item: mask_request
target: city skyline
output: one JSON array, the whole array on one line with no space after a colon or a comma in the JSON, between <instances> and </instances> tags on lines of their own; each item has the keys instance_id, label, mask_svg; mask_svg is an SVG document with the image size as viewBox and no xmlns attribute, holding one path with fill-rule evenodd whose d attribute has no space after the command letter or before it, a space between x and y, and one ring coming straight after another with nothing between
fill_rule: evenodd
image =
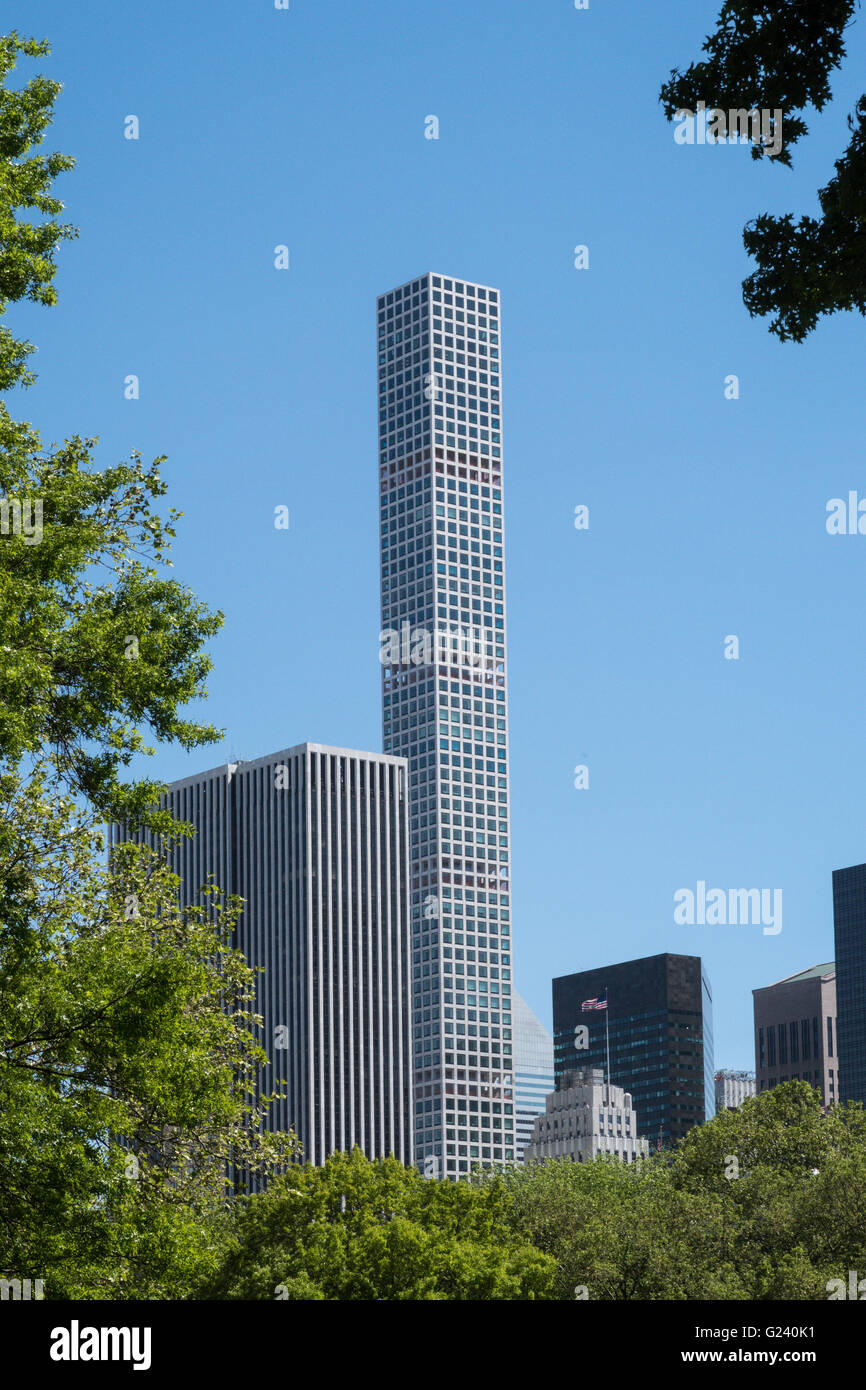
<instances>
[{"instance_id":1,"label":"city skyline","mask_svg":"<svg viewBox=\"0 0 866 1390\"><path fill-rule=\"evenodd\" d=\"M80 163L57 187L82 235L65 250L58 275L59 313L21 304L14 319L39 346L37 383L20 402L49 438L100 431L102 465L138 446L146 457L166 453L169 500L183 510L173 571L226 617L204 713L228 733L207 761L257 756L299 734L349 747L377 748L380 725L375 509L369 480L377 445L370 354L370 308L379 290L435 265L502 288L507 340L512 908L520 991L548 1026L551 976L666 949L704 958L718 999L716 1056L731 1068L752 1066L751 988L832 956L831 870L866 858L859 792L866 766L857 741L837 754L832 730L858 727L865 676L858 633L866 539L826 532L826 502L863 488L857 396L846 386L863 331L855 315L826 320L804 345L779 344L742 308L740 227L759 210L808 209L844 143L866 36L855 24L831 109L814 118L792 172L753 163L747 150L678 146L658 107L658 85L673 63L688 61L714 23L716 4L695 0L687 16L662 8L648 27L637 4L534 12L507 2L496 26L447 0L435 29L389 0L371 17L338 2L329 31L301 5L278 17L215 3L207 28L179 12L168 49L144 16L120 10L96 53L71 15L34 0L32 25L51 34L54 51L41 67L64 82L51 139ZM699 882L784 891L784 928L774 937L753 925L676 925L673 893ZM131 769L175 781L197 767L181 749L165 749ZM610 102L606 72L632 70L642 122ZM237 54L235 115L213 111L228 47ZM529 99L527 64L544 73L546 103ZM332 58L343 67L339 89L321 79ZM741 637L739 662L723 658L727 634ZM142 121L137 143L122 134L128 112ZM180 212L169 235L162 210L168 198ZM589 530L574 529L577 505L589 507ZM275 269L275 246L289 247L289 269ZM274 529L275 507L289 509L290 529ZM137 401L123 394L128 373L141 381ZM587 765L589 789L574 788L575 766ZM728 374L739 376L739 399L723 395ZM429 113L439 116L438 141L424 136ZM588 269L575 268L575 246L588 246Z\"/></svg>"},{"instance_id":2,"label":"city skyline","mask_svg":"<svg viewBox=\"0 0 866 1390\"><path fill-rule=\"evenodd\" d=\"M222 1371L248 1355L245 1304L587 1301L594 1331L651 1305L661 1364L830 1364L845 1348L837 1302L866 1299L866 745L858 737L865 695L866 468L857 370L866 324L866 39L861 0L616 0L417 6L300 0L80 8L33 0L0 43L0 586L0 929L0 1304L27 1304L24 1359Z\"/></svg>"}]
</instances>

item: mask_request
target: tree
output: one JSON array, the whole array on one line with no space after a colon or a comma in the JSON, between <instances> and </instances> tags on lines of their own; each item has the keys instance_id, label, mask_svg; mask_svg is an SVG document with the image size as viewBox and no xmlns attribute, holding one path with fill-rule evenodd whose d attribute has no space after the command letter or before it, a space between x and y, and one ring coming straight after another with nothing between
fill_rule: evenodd
<instances>
[{"instance_id":1,"label":"tree","mask_svg":"<svg viewBox=\"0 0 866 1390\"><path fill-rule=\"evenodd\" d=\"M26 299L48 305L57 302L53 282L56 267L54 256L59 241L77 236L76 229L55 221L64 206L51 193L54 177L75 165L71 157L57 153L46 156L30 152L41 143L52 118L53 105L61 85L40 76L30 81L21 92L7 89L6 78L15 68L19 55L38 57L49 53L48 43L20 37L15 31L0 38L0 314L4 314L10 301ZM25 365L33 345L15 339L6 326L0 326L0 390L5 391L15 384L30 384L34 378ZM32 215L22 219L16 215L22 208ZM33 213L47 215L41 222Z\"/></svg>"},{"instance_id":2,"label":"tree","mask_svg":"<svg viewBox=\"0 0 866 1390\"><path fill-rule=\"evenodd\" d=\"M240 1203L218 1274L200 1287L199 1298L356 1301L524 1300L551 1299L555 1263L514 1232L505 1218L507 1200L504 1186L494 1178L483 1188L468 1183L427 1180L394 1158L367 1160L356 1147L351 1153L333 1153L321 1167L297 1167L272 1181L267 1191Z\"/></svg>"},{"instance_id":3,"label":"tree","mask_svg":"<svg viewBox=\"0 0 866 1390\"><path fill-rule=\"evenodd\" d=\"M508 1171L501 1179L511 1200L507 1214L517 1233L557 1261L556 1293L559 1299L618 1300L702 1299L738 1297L737 1282L725 1253L722 1201L673 1188L666 1159L654 1156L629 1165L602 1155L585 1163L559 1159Z\"/></svg>"},{"instance_id":4,"label":"tree","mask_svg":"<svg viewBox=\"0 0 866 1390\"><path fill-rule=\"evenodd\" d=\"M825 1298L828 1279L846 1276L848 1268L866 1268L866 1114L860 1105L833 1106L824 1114L819 1094L807 1082L791 1081L745 1102L739 1111L722 1111L709 1124L690 1130L677 1150L670 1173L676 1189L724 1201L729 1254L747 1298L798 1299Z\"/></svg>"},{"instance_id":5,"label":"tree","mask_svg":"<svg viewBox=\"0 0 866 1390\"><path fill-rule=\"evenodd\" d=\"M744 281L744 300L752 316L777 314L770 327L781 339L790 338L801 343L816 325L822 314L855 309L866 315L866 96L858 102L855 119L847 118L852 137L847 152L835 163L836 175L819 193L822 219L803 215L796 224L791 213L778 218L763 213L743 231L745 248L758 262L759 269Z\"/></svg>"},{"instance_id":6,"label":"tree","mask_svg":"<svg viewBox=\"0 0 866 1390\"><path fill-rule=\"evenodd\" d=\"M556 1297L598 1300L722 1299L799 1300L827 1299L832 1279L846 1281L850 1269L866 1270L866 1116L861 1106L833 1107L824 1114L817 1091L797 1080L747 1101L739 1112L723 1111L707 1124L693 1128L670 1154L627 1165L604 1155L585 1163L556 1160L509 1171L499 1179L507 1194L506 1218L516 1234L556 1260ZM482 1185L490 1181L486 1174L474 1179Z\"/></svg>"},{"instance_id":7,"label":"tree","mask_svg":"<svg viewBox=\"0 0 866 1390\"><path fill-rule=\"evenodd\" d=\"M0 537L0 762L17 768L28 755L50 754L59 777L70 790L84 796L106 818L139 820L167 829L171 818L152 809L162 786L152 781L122 784L120 775L136 753L153 751L141 731L142 724L161 742L177 740L187 749L219 738L218 729L182 718L178 711L188 701L205 696L205 677L213 665L201 645L222 626L222 615L209 612L182 584L158 574L156 563L170 564L166 557L178 513L173 510L165 523L150 504L166 492L157 460L147 469L137 459L98 471L89 468L92 442L73 438L51 454L44 454L35 431L0 415L0 496L39 504L30 510L31 528L39 514L41 533L36 542L22 529Z\"/></svg>"},{"instance_id":8,"label":"tree","mask_svg":"<svg viewBox=\"0 0 866 1390\"><path fill-rule=\"evenodd\" d=\"M781 111L781 144L753 139L752 156L791 166L791 149L809 129L801 114L809 104L820 113L831 99L830 75L846 57L844 33L853 16L856 0L821 0L821 4L794 0L723 0L716 31L703 42L707 60L689 66L684 73L674 68L659 97L669 120L682 111L696 111L701 100L709 110ZM760 215L744 229L743 242L758 268L743 283L743 299L752 317L774 314L769 330L782 340L804 341L822 316L849 309L866 313L866 97L862 96L848 120L851 137L847 151L835 164L836 174L819 193L822 218Z\"/></svg>"},{"instance_id":9,"label":"tree","mask_svg":"<svg viewBox=\"0 0 866 1390\"><path fill-rule=\"evenodd\" d=\"M216 729L181 718L182 705L202 695L210 661L201 646L222 623L177 582L161 575L178 513L163 521L151 503L165 493L157 462L145 469L138 459L99 471L92 467L93 441L75 437L47 453L31 426L15 422L0 404L0 1275L45 1279L52 1297L181 1297L215 1265L220 1227L227 1217L229 1171L269 1173L285 1165L294 1150L292 1137L264 1134L267 1099L256 1092L265 1055L256 1044L251 972L228 940L240 903L223 903L215 889L199 908L181 909L177 883L161 852L133 843L118 848L106 866L100 820L125 817L165 836L186 830L152 805L162 787L153 782L123 783L122 773L150 736L192 747L219 737ZM72 163L66 156L32 154L49 122L58 85L38 76L20 93L4 86L17 57L45 54L48 46L13 36L0 40L0 311L21 298L53 304L54 248L73 231L54 220L62 205L50 193L53 177ZM31 348L4 329L0 335L0 381L4 389L33 380L25 365Z\"/></svg>"},{"instance_id":10,"label":"tree","mask_svg":"<svg viewBox=\"0 0 866 1390\"><path fill-rule=\"evenodd\" d=\"M269 1098L256 1099L256 1083L266 1055L254 1044L253 973L229 940L241 903L214 894L208 907L179 908L177 879L154 851L131 842L117 848L110 868L97 860L101 837L91 820L38 771L24 784L8 775L0 779L0 817L6 831L2 859L7 883L16 872L25 888L14 913L5 913L0 927L0 1269L5 1277L44 1277L49 1298L179 1298L216 1263L218 1226L230 1200L230 1168L266 1173L286 1164L293 1152L292 1138L262 1132Z\"/></svg>"},{"instance_id":11,"label":"tree","mask_svg":"<svg viewBox=\"0 0 866 1390\"><path fill-rule=\"evenodd\" d=\"M161 741L177 740L187 748L218 739L219 730L180 718L179 707L206 694L204 680L212 665L201 645L222 626L222 614L212 614L175 580L159 576L156 565L170 565L167 554L178 512L163 521L150 504L166 492L158 459L146 469L134 453L130 462L97 472L91 468L95 440L75 437L53 452L43 452L37 431L12 420L5 405L0 406L0 766L17 767L26 756L50 751L58 776L106 817L141 819L166 829L170 818L151 809L161 787L151 781L123 787L118 775L146 745L141 725ZM50 52L47 44L13 34L0 39L0 314L22 298L54 305L55 250L76 231L56 220L63 204L51 193L54 178L75 163L67 155L34 153L50 123L59 84L37 75L19 92L5 85L20 55L37 58ZM25 363L33 345L17 340L4 326L0 332L0 389L33 381Z\"/></svg>"}]
</instances>

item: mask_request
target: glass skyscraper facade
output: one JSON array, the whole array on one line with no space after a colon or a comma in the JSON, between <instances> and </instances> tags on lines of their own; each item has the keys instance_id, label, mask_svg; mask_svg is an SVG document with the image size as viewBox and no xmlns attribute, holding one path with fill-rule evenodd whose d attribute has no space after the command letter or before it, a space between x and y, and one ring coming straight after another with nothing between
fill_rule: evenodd
<instances>
[{"instance_id":1,"label":"glass skyscraper facade","mask_svg":"<svg viewBox=\"0 0 866 1390\"><path fill-rule=\"evenodd\" d=\"M553 980L554 1056L558 1089L566 1074L588 1067L607 1069L608 1039L611 1083L631 1093L637 1113L638 1134L647 1138L651 1150L667 1146L715 1114L711 989L700 958L666 953L560 977ZM607 1009L582 1010L583 1003L603 996L606 990Z\"/></svg>"},{"instance_id":2,"label":"glass skyscraper facade","mask_svg":"<svg viewBox=\"0 0 866 1390\"><path fill-rule=\"evenodd\" d=\"M841 1077L838 1095L843 1103L850 1100L866 1103L866 863L834 871L832 875L834 914L836 984L836 997L838 1013L838 1067Z\"/></svg>"},{"instance_id":3,"label":"glass skyscraper facade","mask_svg":"<svg viewBox=\"0 0 866 1390\"><path fill-rule=\"evenodd\" d=\"M518 993L512 994L512 1015L517 1157L518 1162L524 1162L524 1148L531 1142L536 1116L545 1113L546 1099L555 1089L553 1042L552 1036Z\"/></svg>"},{"instance_id":4,"label":"glass skyscraper facade","mask_svg":"<svg viewBox=\"0 0 866 1390\"><path fill-rule=\"evenodd\" d=\"M709 978L705 969L701 964L701 1024L704 1091L704 1121L713 1118L716 1112L715 1089L714 1032L712 993Z\"/></svg>"},{"instance_id":5,"label":"glass skyscraper facade","mask_svg":"<svg viewBox=\"0 0 866 1390\"><path fill-rule=\"evenodd\" d=\"M413 1040L417 1161L428 1175L458 1176L477 1162L508 1162L516 1156L511 1032L510 863L506 642L502 475L499 293L491 287L427 273L381 296L377 303L382 634L380 638L384 750L408 758L412 924Z\"/></svg>"}]
</instances>

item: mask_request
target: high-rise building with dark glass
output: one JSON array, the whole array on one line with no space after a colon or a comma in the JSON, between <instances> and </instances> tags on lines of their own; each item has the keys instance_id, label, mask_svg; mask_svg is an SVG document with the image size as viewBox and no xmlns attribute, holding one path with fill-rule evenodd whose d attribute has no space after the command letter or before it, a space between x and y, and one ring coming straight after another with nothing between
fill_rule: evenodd
<instances>
[{"instance_id":1,"label":"high-rise building with dark glass","mask_svg":"<svg viewBox=\"0 0 866 1390\"><path fill-rule=\"evenodd\" d=\"M516 1156L511 1027L511 905L499 295L492 287L429 272L378 298L379 478L382 630L380 638L384 749L409 759L409 786L414 1016L415 1150L423 1172L457 1177L477 1162L511 1161Z\"/></svg>"},{"instance_id":2,"label":"high-rise building with dark glass","mask_svg":"<svg viewBox=\"0 0 866 1390\"><path fill-rule=\"evenodd\" d=\"M412 1163L409 988L407 768L403 758L306 743L256 760L221 767L172 783L162 801L178 820L195 824L197 833L170 851L171 868L181 878L181 902L201 903L200 888L210 876L220 889L245 899L234 941L252 966L262 969L256 980L256 1010L263 1018L261 1042L270 1060L261 1080L264 1094L284 1085L286 1094L268 1109L267 1124L274 1131L294 1130L301 1142L303 1160L319 1165L331 1152L359 1146L369 1158L391 1155ZM126 838L125 826L112 826L111 844Z\"/></svg>"},{"instance_id":3,"label":"high-rise building with dark glass","mask_svg":"<svg viewBox=\"0 0 866 1390\"><path fill-rule=\"evenodd\" d=\"M866 1103L866 863L834 871L832 875L835 943L836 995L838 1014L838 1051L841 1058L841 1078L840 1097L843 1102L850 1100Z\"/></svg>"},{"instance_id":4,"label":"high-rise building with dark glass","mask_svg":"<svg viewBox=\"0 0 866 1390\"><path fill-rule=\"evenodd\" d=\"M647 1138L651 1151L677 1141L692 1127L712 1117L715 1111L711 989L700 958L666 953L555 978L553 982L554 1060L558 1087L567 1074L587 1067L607 1070L609 1053L610 1082L631 1093L638 1120L638 1134Z\"/></svg>"}]
</instances>

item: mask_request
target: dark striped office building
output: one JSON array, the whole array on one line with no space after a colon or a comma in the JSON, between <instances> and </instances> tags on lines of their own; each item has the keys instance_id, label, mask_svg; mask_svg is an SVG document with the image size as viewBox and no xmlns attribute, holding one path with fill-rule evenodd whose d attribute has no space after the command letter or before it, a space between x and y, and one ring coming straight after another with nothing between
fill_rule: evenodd
<instances>
[{"instance_id":1,"label":"dark striped office building","mask_svg":"<svg viewBox=\"0 0 866 1390\"><path fill-rule=\"evenodd\" d=\"M306 1160L319 1165L331 1152L359 1146L369 1158L393 1154L409 1165L413 1160L411 1065L407 790L404 758L306 743L251 762L232 764L172 783L164 800L176 817L198 827L172 854L172 868L181 877L184 902L200 902L199 888L210 875L222 890L245 899L235 940L251 965L264 968L257 980L257 1012L264 1017L263 1043L270 1059L264 1090L286 1081L286 1097L271 1107L267 1121L274 1130L295 1129ZM111 843L124 839L124 828L114 826Z\"/></svg>"},{"instance_id":2,"label":"dark striped office building","mask_svg":"<svg viewBox=\"0 0 866 1390\"><path fill-rule=\"evenodd\" d=\"M648 1140L651 1152L669 1145L715 1114L711 989L700 958L667 953L567 975L553 980L554 1060L557 1090L565 1074L586 1067L607 1069L606 1022L609 1033L610 1083L631 1093L638 1121L638 1134ZM606 993L607 1009L582 1009L585 1002L603 999Z\"/></svg>"},{"instance_id":3,"label":"dark striped office building","mask_svg":"<svg viewBox=\"0 0 866 1390\"><path fill-rule=\"evenodd\" d=\"M834 919L838 1052L841 1059L839 1097L843 1103L850 1100L866 1104L866 863L834 871L832 876Z\"/></svg>"}]
</instances>

